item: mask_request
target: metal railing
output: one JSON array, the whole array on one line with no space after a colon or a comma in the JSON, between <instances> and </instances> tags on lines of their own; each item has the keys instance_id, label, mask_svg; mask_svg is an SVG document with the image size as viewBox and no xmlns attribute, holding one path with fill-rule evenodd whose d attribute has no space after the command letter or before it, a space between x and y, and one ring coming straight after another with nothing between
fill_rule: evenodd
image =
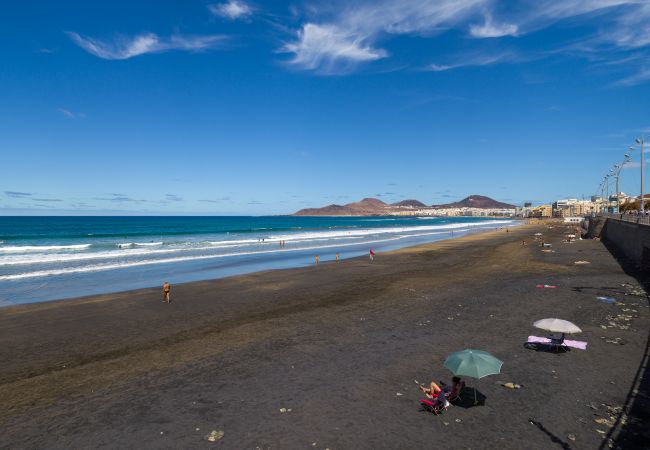
<instances>
[{"instance_id":1,"label":"metal railing","mask_svg":"<svg viewBox=\"0 0 650 450\"><path fill-rule=\"evenodd\" d=\"M600 213L596 216L603 217L635 223L641 224L650 225L650 216L646 215L633 214L619 213Z\"/></svg>"}]
</instances>

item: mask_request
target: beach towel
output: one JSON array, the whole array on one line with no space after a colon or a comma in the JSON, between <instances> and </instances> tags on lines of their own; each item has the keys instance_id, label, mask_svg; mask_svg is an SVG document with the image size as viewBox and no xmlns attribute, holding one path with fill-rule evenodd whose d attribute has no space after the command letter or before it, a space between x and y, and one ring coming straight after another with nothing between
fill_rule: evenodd
<instances>
[{"instance_id":1,"label":"beach towel","mask_svg":"<svg viewBox=\"0 0 650 450\"><path fill-rule=\"evenodd\" d=\"M581 341L571 340L565 339L564 344L570 347L583 350L586 350L587 342ZM547 338L535 336L528 336L528 343L535 343L550 344L551 340Z\"/></svg>"},{"instance_id":2,"label":"beach towel","mask_svg":"<svg viewBox=\"0 0 650 450\"><path fill-rule=\"evenodd\" d=\"M539 284L535 286L538 288L547 288L554 289L558 286L552 285L543 284Z\"/></svg>"}]
</instances>

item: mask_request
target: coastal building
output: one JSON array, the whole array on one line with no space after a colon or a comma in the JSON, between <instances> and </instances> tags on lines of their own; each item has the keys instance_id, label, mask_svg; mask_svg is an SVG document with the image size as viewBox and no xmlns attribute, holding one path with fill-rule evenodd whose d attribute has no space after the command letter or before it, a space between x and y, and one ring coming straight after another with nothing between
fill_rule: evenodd
<instances>
[{"instance_id":1,"label":"coastal building","mask_svg":"<svg viewBox=\"0 0 650 450\"><path fill-rule=\"evenodd\" d=\"M448 217L458 217L463 216L468 217L514 217L516 214L516 208L472 208L468 207L456 208L436 208L428 207L426 208L406 208L390 212L389 215L400 216L425 216Z\"/></svg>"},{"instance_id":2,"label":"coastal building","mask_svg":"<svg viewBox=\"0 0 650 450\"><path fill-rule=\"evenodd\" d=\"M575 217L591 215L593 213L599 212L606 208L606 201L600 198L596 201L572 199L564 199L558 200L552 204L552 217Z\"/></svg>"},{"instance_id":3,"label":"coastal building","mask_svg":"<svg viewBox=\"0 0 650 450\"><path fill-rule=\"evenodd\" d=\"M548 218L552 217L553 213L553 209L552 206L547 204L548 205L541 205L532 209L530 213L529 217L534 218Z\"/></svg>"},{"instance_id":4,"label":"coastal building","mask_svg":"<svg viewBox=\"0 0 650 450\"><path fill-rule=\"evenodd\" d=\"M526 218L531 217L531 213L533 209L531 203L525 203L523 207L516 207L515 212L515 216L517 217Z\"/></svg>"}]
</instances>

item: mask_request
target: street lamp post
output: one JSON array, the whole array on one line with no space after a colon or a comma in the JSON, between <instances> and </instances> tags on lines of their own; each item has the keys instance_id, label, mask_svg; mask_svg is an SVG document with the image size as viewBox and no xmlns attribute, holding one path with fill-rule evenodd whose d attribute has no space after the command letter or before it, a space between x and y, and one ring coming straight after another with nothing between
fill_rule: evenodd
<instances>
[{"instance_id":1,"label":"street lamp post","mask_svg":"<svg viewBox=\"0 0 650 450\"><path fill-rule=\"evenodd\" d=\"M620 214L620 175L623 168L630 160L630 155L625 153L623 162L614 166L616 173L616 212Z\"/></svg>"},{"instance_id":2,"label":"street lamp post","mask_svg":"<svg viewBox=\"0 0 650 450\"><path fill-rule=\"evenodd\" d=\"M618 181L620 173L621 173L620 164L615 164L614 167L614 175L616 178L616 213L618 213L621 206L619 203L618 187L619 187Z\"/></svg>"},{"instance_id":3,"label":"street lamp post","mask_svg":"<svg viewBox=\"0 0 650 450\"><path fill-rule=\"evenodd\" d=\"M612 175L612 171L610 168L609 172L605 178L605 187L605 193L607 201L606 205L607 211L608 215L609 213L611 204L609 196L609 179L610 179Z\"/></svg>"},{"instance_id":4,"label":"street lamp post","mask_svg":"<svg viewBox=\"0 0 650 450\"><path fill-rule=\"evenodd\" d=\"M644 136L635 140L636 144L641 145L641 183L640 190L641 188L640 209L641 215L644 215L644 159Z\"/></svg>"}]
</instances>

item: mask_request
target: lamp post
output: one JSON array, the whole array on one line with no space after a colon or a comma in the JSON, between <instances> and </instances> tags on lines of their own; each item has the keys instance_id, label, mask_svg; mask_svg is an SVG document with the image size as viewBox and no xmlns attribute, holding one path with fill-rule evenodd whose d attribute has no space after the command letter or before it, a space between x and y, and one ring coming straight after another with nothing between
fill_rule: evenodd
<instances>
[{"instance_id":1,"label":"lamp post","mask_svg":"<svg viewBox=\"0 0 650 450\"><path fill-rule=\"evenodd\" d=\"M615 171L616 175L616 212L620 214L620 174L623 168L630 160L630 155L625 153L623 162L614 166Z\"/></svg>"},{"instance_id":2,"label":"lamp post","mask_svg":"<svg viewBox=\"0 0 650 450\"><path fill-rule=\"evenodd\" d=\"M605 176L605 191L606 199L605 208L608 214L609 214L610 201L609 200L609 179L612 175L612 169L609 169L609 173Z\"/></svg>"},{"instance_id":3,"label":"lamp post","mask_svg":"<svg viewBox=\"0 0 650 450\"><path fill-rule=\"evenodd\" d=\"M644 137L642 136L641 138L637 138L635 141L637 145L640 145L641 149L641 183L640 190L641 188L640 207L640 211L641 215L644 215L644 158Z\"/></svg>"}]
</instances>

